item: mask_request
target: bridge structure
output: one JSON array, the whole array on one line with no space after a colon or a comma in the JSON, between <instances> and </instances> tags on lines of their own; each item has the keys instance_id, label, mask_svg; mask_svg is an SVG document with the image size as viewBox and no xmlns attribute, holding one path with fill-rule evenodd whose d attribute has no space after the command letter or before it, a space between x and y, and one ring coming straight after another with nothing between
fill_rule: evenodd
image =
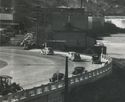
<instances>
[{"instance_id":1,"label":"bridge structure","mask_svg":"<svg viewBox=\"0 0 125 102\"><path fill-rule=\"evenodd\" d=\"M12 94L7 95L2 97L0 97L0 102L42 102L40 101L45 102L64 102L64 93L65 83L63 79L62 81L51 83L50 83L36 87L19 92ZM83 73L83 74L70 77L68 79L69 90L72 90L73 87L77 87L78 86L83 85L94 82L104 77L109 75L112 71L112 59L107 55L102 55L102 60L103 58L106 62L103 66L99 68L86 73Z\"/></svg>"}]
</instances>

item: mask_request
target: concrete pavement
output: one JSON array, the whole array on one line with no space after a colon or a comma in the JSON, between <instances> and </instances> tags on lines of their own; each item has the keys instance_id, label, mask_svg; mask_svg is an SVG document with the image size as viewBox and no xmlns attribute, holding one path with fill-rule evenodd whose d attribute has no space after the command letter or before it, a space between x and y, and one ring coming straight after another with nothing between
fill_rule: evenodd
<instances>
[{"instance_id":1,"label":"concrete pavement","mask_svg":"<svg viewBox=\"0 0 125 102\"><path fill-rule=\"evenodd\" d=\"M83 62L71 62L76 64L75 65L79 66L83 66L87 69L85 70L91 71L101 67L105 64L104 63L100 64L92 64L92 57L88 55L82 54L80 54L81 58L82 58ZM64 58L68 53L69 52L56 51L53 52L57 55L62 55ZM28 51L40 53L41 50L39 49L33 49ZM102 60L105 62L107 61ZM75 67L75 66L74 65L74 67Z\"/></svg>"},{"instance_id":2,"label":"concrete pavement","mask_svg":"<svg viewBox=\"0 0 125 102\"><path fill-rule=\"evenodd\" d=\"M64 56L68 53L55 51L55 55L54 56L48 55L47 56L43 55L40 54L40 49L28 50L23 50L16 48L11 48L3 47L1 48L0 49L0 60L3 60L7 62L8 64L8 65L0 70L0 75L4 75L3 74L12 76L17 83L21 83L19 84L25 88L25 89L35 87L40 85L45 84L49 82L49 78L51 78L53 73L57 72L58 71L64 73L65 71L65 58ZM101 64L92 64L90 56L82 55L81 56L84 60L81 62L75 62L69 61L69 75L71 78L72 74L71 74L76 66L81 66L85 67L88 71L94 70L101 67L103 65ZM60 55L62 56L59 56Z\"/></svg>"}]
</instances>

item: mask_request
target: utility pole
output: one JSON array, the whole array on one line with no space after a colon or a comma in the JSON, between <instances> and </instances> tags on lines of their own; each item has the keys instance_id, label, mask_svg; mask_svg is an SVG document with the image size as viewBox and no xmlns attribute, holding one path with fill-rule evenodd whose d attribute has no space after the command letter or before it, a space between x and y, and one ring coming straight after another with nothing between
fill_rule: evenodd
<instances>
[{"instance_id":1,"label":"utility pole","mask_svg":"<svg viewBox=\"0 0 125 102\"><path fill-rule=\"evenodd\" d=\"M89 11L88 6L89 0L86 0L86 4L87 6L85 11L87 14L86 13L87 17L87 31L85 37L86 35L85 39L86 37L86 50L88 46L88 42L87 37L89 33Z\"/></svg>"},{"instance_id":2,"label":"utility pole","mask_svg":"<svg viewBox=\"0 0 125 102\"><path fill-rule=\"evenodd\" d=\"M36 40L37 48L39 45L39 16L40 6L36 6Z\"/></svg>"},{"instance_id":3,"label":"utility pole","mask_svg":"<svg viewBox=\"0 0 125 102\"><path fill-rule=\"evenodd\" d=\"M12 4L11 9L13 11L11 11L13 15L13 20L14 20L15 8L15 0L12 0Z\"/></svg>"},{"instance_id":4,"label":"utility pole","mask_svg":"<svg viewBox=\"0 0 125 102\"><path fill-rule=\"evenodd\" d=\"M1 42L2 38L1 31L0 32L0 45L1 47ZM0 17L0 30L2 28L1 19ZM0 8L2 8L1 2L3 1L0 0ZM1 9L1 11L2 11L2 10ZM0 13L1 13L1 12L0 11Z\"/></svg>"},{"instance_id":5,"label":"utility pole","mask_svg":"<svg viewBox=\"0 0 125 102\"><path fill-rule=\"evenodd\" d=\"M67 7L69 7L69 0L67 0Z\"/></svg>"},{"instance_id":6,"label":"utility pole","mask_svg":"<svg viewBox=\"0 0 125 102\"><path fill-rule=\"evenodd\" d=\"M65 87L64 91L65 89L64 94L64 102L69 102L68 99L68 57L66 56L65 69Z\"/></svg>"},{"instance_id":7,"label":"utility pole","mask_svg":"<svg viewBox=\"0 0 125 102\"><path fill-rule=\"evenodd\" d=\"M15 18L15 10L16 12L15 7L15 0L12 0L11 5L12 3L11 8L12 11L11 12L13 17L12 24L14 24ZM15 29L15 25L14 25L10 28L13 29L13 33L15 36L16 32ZM21 32L22 34L22 31Z\"/></svg>"},{"instance_id":8,"label":"utility pole","mask_svg":"<svg viewBox=\"0 0 125 102\"><path fill-rule=\"evenodd\" d=\"M81 0L81 7L82 9L83 0Z\"/></svg>"},{"instance_id":9,"label":"utility pole","mask_svg":"<svg viewBox=\"0 0 125 102\"><path fill-rule=\"evenodd\" d=\"M38 28L39 30L38 26L39 28L38 23L38 10L37 12L36 16L37 14L36 23L36 39L37 47L39 45L39 41L38 34Z\"/></svg>"}]
</instances>

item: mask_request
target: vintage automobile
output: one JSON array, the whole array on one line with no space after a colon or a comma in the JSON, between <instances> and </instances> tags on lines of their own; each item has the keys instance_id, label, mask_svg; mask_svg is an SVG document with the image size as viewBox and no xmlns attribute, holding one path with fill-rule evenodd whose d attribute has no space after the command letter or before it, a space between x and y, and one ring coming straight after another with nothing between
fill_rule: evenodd
<instances>
[{"instance_id":1,"label":"vintage automobile","mask_svg":"<svg viewBox=\"0 0 125 102\"><path fill-rule=\"evenodd\" d=\"M103 44L98 43L94 45L92 49L93 53L99 55L108 53L107 52L107 47L103 45L105 44Z\"/></svg>"},{"instance_id":2,"label":"vintage automobile","mask_svg":"<svg viewBox=\"0 0 125 102\"><path fill-rule=\"evenodd\" d=\"M46 47L40 50L42 51L40 53L44 55L53 55L54 53L53 49L50 47Z\"/></svg>"},{"instance_id":3,"label":"vintage automobile","mask_svg":"<svg viewBox=\"0 0 125 102\"><path fill-rule=\"evenodd\" d=\"M79 67L75 67L73 72L71 73L74 75L83 74L81 73L86 73L88 71L84 69L86 68L85 67L77 66Z\"/></svg>"},{"instance_id":4,"label":"vintage automobile","mask_svg":"<svg viewBox=\"0 0 125 102\"><path fill-rule=\"evenodd\" d=\"M23 90L23 89L20 85L15 83L16 82L12 83L11 84L12 77L5 75L1 75L0 78L0 95L3 95L1 96L6 95L10 93L15 93L19 91Z\"/></svg>"},{"instance_id":5,"label":"vintage automobile","mask_svg":"<svg viewBox=\"0 0 125 102\"><path fill-rule=\"evenodd\" d=\"M67 55L69 60L76 61L81 61L81 58L79 53L73 52L68 52L68 54Z\"/></svg>"},{"instance_id":6,"label":"vintage automobile","mask_svg":"<svg viewBox=\"0 0 125 102\"><path fill-rule=\"evenodd\" d=\"M64 74L62 73L54 73L52 77L52 78L49 79L50 82L56 82L64 79Z\"/></svg>"},{"instance_id":7,"label":"vintage automobile","mask_svg":"<svg viewBox=\"0 0 125 102\"><path fill-rule=\"evenodd\" d=\"M101 64L101 60L99 55L93 55L92 58L92 64Z\"/></svg>"}]
</instances>

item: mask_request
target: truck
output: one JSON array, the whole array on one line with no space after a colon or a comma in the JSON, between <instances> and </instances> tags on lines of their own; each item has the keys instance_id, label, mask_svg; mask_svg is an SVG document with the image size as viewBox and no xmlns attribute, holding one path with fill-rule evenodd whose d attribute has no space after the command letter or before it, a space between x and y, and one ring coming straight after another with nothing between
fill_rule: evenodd
<instances>
[{"instance_id":1,"label":"truck","mask_svg":"<svg viewBox=\"0 0 125 102\"><path fill-rule=\"evenodd\" d=\"M0 78L0 94L1 96L8 95L10 93L15 93L19 91L23 90L23 89L20 85L15 82L12 83L11 80L12 82L12 77L7 75L1 75Z\"/></svg>"},{"instance_id":2,"label":"truck","mask_svg":"<svg viewBox=\"0 0 125 102\"><path fill-rule=\"evenodd\" d=\"M32 33L28 33L24 36L24 40L22 41L20 45L23 46L24 49L27 50L34 48L36 45L36 43L35 38L34 38Z\"/></svg>"}]
</instances>

